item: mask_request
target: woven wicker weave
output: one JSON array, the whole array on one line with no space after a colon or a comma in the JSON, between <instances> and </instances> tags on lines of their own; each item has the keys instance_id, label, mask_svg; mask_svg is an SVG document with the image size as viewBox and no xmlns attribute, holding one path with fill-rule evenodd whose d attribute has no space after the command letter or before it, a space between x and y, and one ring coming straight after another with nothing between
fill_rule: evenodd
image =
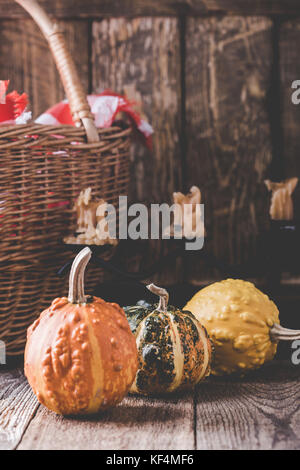
<instances>
[{"instance_id":1,"label":"woven wicker weave","mask_svg":"<svg viewBox=\"0 0 300 470\"><path fill-rule=\"evenodd\" d=\"M107 129L96 130L86 99L75 70L73 61L69 55L61 32L51 23L34 0L17 0L30 13L40 26L48 40L62 78L69 101L74 120L82 123L84 127L30 125L0 127L0 339L5 341L7 356L23 353L26 336L26 329L33 320L52 299L67 294L67 280L63 280L57 276L56 271L63 263L68 254L62 240L74 222L73 204L80 191L87 187L92 187L94 196L103 198L110 203L117 204L119 195L127 194L129 178L129 159L130 129L113 126ZM91 266L87 273L87 292L92 292L96 282L101 281L103 272L98 268Z\"/></svg>"}]
</instances>

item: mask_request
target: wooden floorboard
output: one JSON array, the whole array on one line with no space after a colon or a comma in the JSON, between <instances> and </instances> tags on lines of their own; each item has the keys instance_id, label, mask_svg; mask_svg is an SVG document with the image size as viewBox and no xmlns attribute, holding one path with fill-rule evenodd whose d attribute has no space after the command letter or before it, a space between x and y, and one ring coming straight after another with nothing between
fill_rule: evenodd
<instances>
[{"instance_id":1,"label":"wooden floorboard","mask_svg":"<svg viewBox=\"0 0 300 470\"><path fill-rule=\"evenodd\" d=\"M197 422L196 435L197 449L256 450L287 449L300 449L300 390L299 367L294 367L287 363L278 361L266 366L259 371L251 373L245 378L210 379L199 387L197 392Z\"/></svg>"},{"instance_id":2,"label":"wooden floorboard","mask_svg":"<svg viewBox=\"0 0 300 470\"><path fill-rule=\"evenodd\" d=\"M73 449L96 450L148 450L193 449L194 443L193 414L193 396L188 396L168 399L159 399L147 400L137 397L128 397L116 408L97 416L78 419L63 418L41 407L30 424L18 448L23 450L34 449L48 450Z\"/></svg>"},{"instance_id":3,"label":"wooden floorboard","mask_svg":"<svg viewBox=\"0 0 300 470\"><path fill-rule=\"evenodd\" d=\"M20 441L30 421L36 412L39 405L28 384L20 368L15 370L3 372L0 376L0 450L11 450L16 448Z\"/></svg>"},{"instance_id":4,"label":"wooden floorboard","mask_svg":"<svg viewBox=\"0 0 300 470\"><path fill-rule=\"evenodd\" d=\"M299 366L293 366L287 361L275 361L260 370L249 374L244 378L218 378L212 377L199 385L195 393L177 395L172 397L147 399L135 396L129 396L116 408L93 417L69 418L58 416L38 404L20 369L0 372L0 449L62 449L145 450L218 449L300 449L300 389Z\"/></svg>"}]
</instances>

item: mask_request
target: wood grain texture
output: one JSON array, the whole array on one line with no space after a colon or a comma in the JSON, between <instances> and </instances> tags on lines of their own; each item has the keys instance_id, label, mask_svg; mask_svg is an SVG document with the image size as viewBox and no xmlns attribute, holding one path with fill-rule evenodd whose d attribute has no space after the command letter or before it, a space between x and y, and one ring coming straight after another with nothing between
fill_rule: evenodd
<instances>
[{"instance_id":1,"label":"wood grain texture","mask_svg":"<svg viewBox=\"0 0 300 470\"><path fill-rule=\"evenodd\" d=\"M282 156L284 167L284 177L300 176L300 162L299 158L300 150L299 132L300 126L300 104L296 105L292 103L292 93L296 91L292 87L292 83L296 80L300 80L300 69L299 50L297 46L300 40L300 20L296 19L282 23L279 32L279 55L280 77L281 122L283 133L283 142L284 154ZM299 221L300 215L300 186L299 183L293 195L295 212L296 217Z\"/></svg>"},{"instance_id":2,"label":"wood grain texture","mask_svg":"<svg viewBox=\"0 0 300 470\"><path fill-rule=\"evenodd\" d=\"M64 98L65 94L47 43L39 29L31 19L11 21L1 21L0 26L0 67L1 79L10 79L10 91L15 89L19 92L25 91L28 95L30 100L29 107L35 117ZM88 92L88 22L82 21L74 21L70 22L63 22L62 26L65 31L67 43L76 63L84 87Z\"/></svg>"},{"instance_id":3,"label":"wood grain texture","mask_svg":"<svg viewBox=\"0 0 300 470\"><path fill-rule=\"evenodd\" d=\"M265 227L268 217L268 197L263 182L267 168L271 161L271 148L267 101L267 94L270 81L272 54L271 32L272 22L265 18L225 17L221 19L212 18L206 19L189 18L187 22L186 41L186 93L187 165L188 185L198 185L202 191L205 208L205 223L207 234L205 248L221 260L234 264L245 263L255 255L258 232ZM193 260L188 270L191 279L197 279L206 272L201 263L197 263Z\"/></svg>"},{"instance_id":4,"label":"wood grain texture","mask_svg":"<svg viewBox=\"0 0 300 470\"><path fill-rule=\"evenodd\" d=\"M290 361L273 361L257 371L250 373L245 378L231 377L219 378L211 377L197 387L195 394L183 394L166 398L156 398L150 399L133 396L128 397L117 407L93 417L69 418L60 417L38 405L20 369L0 373L0 449L57 449L150 450L178 450L201 449L300 449L300 391L299 366L292 366Z\"/></svg>"},{"instance_id":5,"label":"wood grain texture","mask_svg":"<svg viewBox=\"0 0 300 470\"><path fill-rule=\"evenodd\" d=\"M168 16L181 14L196 15L204 15L210 13L221 13L246 15L257 14L294 14L299 13L299 4L298 0L261 0L257 1L249 0L133 0L96 0L90 0L86 2L79 0L51 0L51 2L44 0L40 0L40 4L50 13L59 18L83 18L92 17L115 16L166 15ZM0 0L0 15L7 18L12 17L24 17L25 15L23 10L11 0Z\"/></svg>"},{"instance_id":6,"label":"wood grain texture","mask_svg":"<svg viewBox=\"0 0 300 470\"><path fill-rule=\"evenodd\" d=\"M66 450L70 449L99 450L137 450L192 449L194 444L193 413L193 397L189 396L167 399L145 399L137 397L127 397L119 406L112 410L92 418L70 419L57 416L41 407L29 426L27 432L18 448L22 450L31 449L43 449Z\"/></svg>"},{"instance_id":7,"label":"wood grain texture","mask_svg":"<svg viewBox=\"0 0 300 470\"><path fill-rule=\"evenodd\" d=\"M132 180L131 197L136 201L164 202L170 198L170 194L181 185L181 158L179 145L180 133L180 112L181 104L179 32L177 19L136 18L132 20L120 19L111 19L93 23L93 90L98 92L108 88L120 93L126 94L129 99L135 101L138 108L154 127L155 133L153 138L154 149L152 154L140 145L133 147L132 164Z\"/></svg>"},{"instance_id":8,"label":"wood grain texture","mask_svg":"<svg viewBox=\"0 0 300 470\"><path fill-rule=\"evenodd\" d=\"M145 116L154 129L152 153L139 142L132 145L131 162L131 179L129 199L135 202L157 203L170 202L172 193L182 187L182 160L180 140L181 136L181 64L178 20L169 18L155 18L113 19L93 23L93 90L99 92L109 88L119 93L126 94L128 98L136 103L138 112ZM145 271L157 259L160 251L168 253L167 244L158 240L148 241L134 241L133 252L129 253L126 244L125 261L127 270ZM160 282L171 284L181 279L180 268L180 261L171 261L156 277Z\"/></svg>"},{"instance_id":9,"label":"wood grain texture","mask_svg":"<svg viewBox=\"0 0 300 470\"><path fill-rule=\"evenodd\" d=\"M299 367L293 367L289 363L279 362L274 362L242 379L227 378L210 379L198 387L197 404L197 424L196 433L197 449L252 450L290 449L295 450L300 448L300 406Z\"/></svg>"},{"instance_id":10,"label":"wood grain texture","mask_svg":"<svg viewBox=\"0 0 300 470\"><path fill-rule=\"evenodd\" d=\"M1 373L0 378L0 450L11 450L16 448L20 441L30 421L34 415L39 405L31 390L29 385L21 370L17 369L11 372L9 371Z\"/></svg>"}]
</instances>

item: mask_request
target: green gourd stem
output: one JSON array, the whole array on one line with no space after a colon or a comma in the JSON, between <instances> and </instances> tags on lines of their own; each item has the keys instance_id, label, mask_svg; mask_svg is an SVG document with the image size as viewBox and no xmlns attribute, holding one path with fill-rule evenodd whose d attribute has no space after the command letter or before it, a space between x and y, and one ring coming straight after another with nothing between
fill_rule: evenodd
<instances>
[{"instance_id":1,"label":"green gourd stem","mask_svg":"<svg viewBox=\"0 0 300 470\"><path fill-rule=\"evenodd\" d=\"M84 275L86 267L91 257L91 249L87 247L80 251L74 260L71 269L69 279L69 288L68 301L71 303L83 304L86 303L86 297L84 293Z\"/></svg>"},{"instance_id":2,"label":"green gourd stem","mask_svg":"<svg viewBox=\"0 0 300 470\"><path fill-rule=\"evenodd\" d=\"M160 297L159 304L157 310L163 312L167 312L167 308L169 297L169 295L167 291L163 288L161 288L157 286L152 283L152 284L146 286L148 290L157 295Z\"/></svg>"},{"instance_id":3,"label":"green gourd stem","mask_svg":"<svg viewBox=\"0 0 300 470\"><path fill-rule=\"evenodd\" d=\"M282 341L280 340L287 341L291 341L295 340L300 339L300 330L294 330L285 328L278 324L274 324L270 331L270 336L272 341L275 342Z\"/></svg>"}]
</instances>

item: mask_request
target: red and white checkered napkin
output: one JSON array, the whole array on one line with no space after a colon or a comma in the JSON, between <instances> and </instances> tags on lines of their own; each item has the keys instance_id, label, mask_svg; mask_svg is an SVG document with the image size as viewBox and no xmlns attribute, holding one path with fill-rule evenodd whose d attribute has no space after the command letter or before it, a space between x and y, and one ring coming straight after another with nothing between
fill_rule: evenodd
<instances>
[{"instance_id":1,"label":"red and white checkered napkin","mask_svg":"<svg viewBox=\"0 0 300 470\"><path fill-rule=\"evenodd\" d=\"M125 113L129 118L133 126L141 135L145 144L150 148L152 147L152 140L153 128L148 122L141 118L139 114L133 109L133 103L129 101L126 97L116 94L110 91L106 91L98 95L91 95L87 96L87 99L95 119L95 123L98 128L105 128L111 126L120 112ZM51 125L63 124L68 125L74 125L69 105L67 99L50 108L36 119L35 122L40 124Z\"/></svg>"}]
</instances>

